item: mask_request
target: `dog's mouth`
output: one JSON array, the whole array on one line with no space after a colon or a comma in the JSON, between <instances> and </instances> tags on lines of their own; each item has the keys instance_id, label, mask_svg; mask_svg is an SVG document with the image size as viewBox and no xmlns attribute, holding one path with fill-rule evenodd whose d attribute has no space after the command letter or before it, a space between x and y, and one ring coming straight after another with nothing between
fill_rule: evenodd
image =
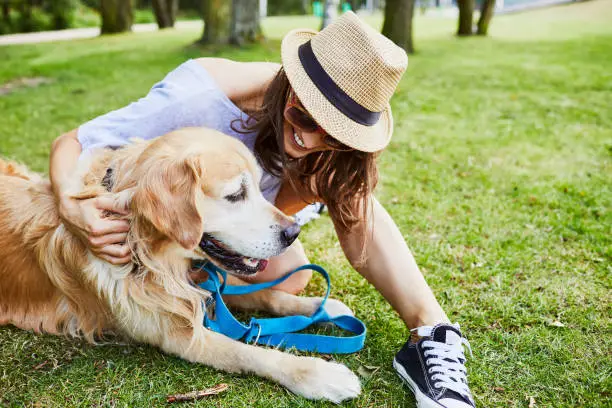
<instances>
[{"instance_id":1,"label":"dog's mouth","mask_svg":"<svg viewBox=\"0 0 612 408\"><path fill-rule=\"evenodd\" d=\"M220 267L231 273L239 275L252 275L265 269L268 264L268 260L246 257L238 253L231 250L220 241L209 234L205 233L200 242L199 247Z\"/></svg>"}]
</instances>

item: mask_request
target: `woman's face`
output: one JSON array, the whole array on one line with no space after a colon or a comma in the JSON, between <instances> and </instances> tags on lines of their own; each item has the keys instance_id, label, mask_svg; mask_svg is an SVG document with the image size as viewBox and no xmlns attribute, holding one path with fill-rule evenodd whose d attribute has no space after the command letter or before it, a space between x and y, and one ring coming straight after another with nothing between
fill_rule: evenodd
<instances>
[{"instance_id":1,"label":"woman's face","mask_svg":"<svg viewBox=\"0 0 612 408\"><path fill-rule=\"evenodd\" d=\"M306 132L300 129L295 127L285 118L284 123L284 145L285 151L291 158L300 158L305 156L310 153L327 150L332 150L332 148L326 145L323 141L323 136L319 133Z\"/></svg>"},{"instance_id":2,"label":"woman's face","mask_svg":"<svg viewBox=\"0 0 612 408\"><path fill-rule=\"evenodd\" d=\"M285 151L291 158L300 158L314 152L332 150L350 150L350 148L332 138L321 128L316 123L299 101L291 89L289 99L285 105L284 114L284 145ZM312 122L317 129L313 131L299 125L306 120ZM288 110L293 108L293 113Z\"/></svg>"}]
</instances>

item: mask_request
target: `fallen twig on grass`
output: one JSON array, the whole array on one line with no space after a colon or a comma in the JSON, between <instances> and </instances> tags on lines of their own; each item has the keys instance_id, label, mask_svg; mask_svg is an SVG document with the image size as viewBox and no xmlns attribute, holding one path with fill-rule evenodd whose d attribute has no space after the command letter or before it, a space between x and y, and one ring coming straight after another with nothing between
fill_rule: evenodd
<instances>
[{"instance_id":1,"label":"fallen twig on grass","mask_svg":"<svg viewBox=\"0 0 612 408\"><path fill-rule=\"evenodd\" d=\"M45 360L45 361L37 365L32 369L36 370L39 370L45 366L48 362L48 360Z\"/></svg>"},{"instance_id":2,"label":"fallen twig on grass","mask_svg":"<svg viewBox=\"0 0 612 408\"><path fill-rule=\"evenodd\" d=\"M169 403L180 402L191 401L203 398L207 396L219 394L219 393L223 392L229 388L228 384L223 383L214 387L200 391L196 391L184 394L179 394L171 395L167 396L167 402Z\"/></svg>"}]
</instances>

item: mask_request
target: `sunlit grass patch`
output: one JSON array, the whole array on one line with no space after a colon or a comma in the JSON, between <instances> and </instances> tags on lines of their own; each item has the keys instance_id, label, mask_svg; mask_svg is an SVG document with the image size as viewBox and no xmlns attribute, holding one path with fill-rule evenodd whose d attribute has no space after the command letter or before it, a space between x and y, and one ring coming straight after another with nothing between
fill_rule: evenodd
<instances>
[{"instance_id":1,"label":"sunlit grass patch","mask_svg":"<svg viewBox=\"0 0 612 408\"><path fill-rule=\"evenodd\" d=\"M494 18L490 38L455 39L453 20L418 16L416 22L417 54L410 57L410 65L392 102L395 122L394 140L380 159L381 179L377 195L398 224L432 288L452 320L460 322L475 351L468 363L472 388L479 407L527 406L532 396L538 406L606 406L610 391L610 275L612 271L612 114L612 27L609 23L612 1L602 0ZM46 171L50 144L56 136L94 117L138 99L157 81L187 58L209 55L245 60L279 60L280 37L295 26L318 27L313 17L268 18L263 25L270 39L266 44L242 49L189 46L202 34L195 30L126 35L53 44L0 47L0 84L24 77L46 77L53 81L36 87L23 87L0 97L0 154L18 159L39 171ZM316 407L328 404L308 402L263 379L232 375L167 356L150 347L138 345L91 346L72 340L36 335L8 327L0 329L0 399L11 405L88 406L93 405L146 406L163 404L167 394L203 389L225 381L231 389L211 401L192 404L197 406L250 407ZM362 367L376 367L364 381L363 395L347 407L411 407L415 404L391 369L392 357L406 339L407 331L387 303L344 260L328 216L307 226L302 237L312 261L331 270L334 295L347 303L368 326L367 347L356 355L337 357L357 372ZM324 281L315 278L307 292L320 296ZM367 21L379 26L380 15Z\"/></svg>"}]
</instances>

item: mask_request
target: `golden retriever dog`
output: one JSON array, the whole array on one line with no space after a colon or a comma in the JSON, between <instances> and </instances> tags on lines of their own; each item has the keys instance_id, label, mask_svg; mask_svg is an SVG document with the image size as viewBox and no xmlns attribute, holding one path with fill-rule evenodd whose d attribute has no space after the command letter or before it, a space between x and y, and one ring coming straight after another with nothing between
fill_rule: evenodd
<instances>
[{"instance_id":1,"label":"golden retriever dog","mask_svg":"<svg viewBox=\"0 0 612 408\"><path fill-rule=\"evenodd\" d=\"M336 402L355 397L360 393L360 381L346 366L317 358L296 356L276 350L248 345L206 329L203 325L203 304L210 294L194 285L189 276L192 260L209 259L235 276L228 278L229 284L241 284L237 276L253 274L265 268L268 258L278 255L294 241L299 230L292 220L266 201L258 190L261 173L252 154L242 143L216 131L200 128L188 128L175 131L151 141L139 141L119 149L101 149L79 163L71 194L81 199L109 194L131 212L127 218L131 225L127 242L132 252L132 262L123 266L112 265L94 256L85 244L63 224L48 181L19 165L0 160L0 325L11 324L26 330L83 337L92 342L107 331L159 347L165 352L230 372L248 372L276 381L295 393L311 399L326 399ZM320 304L321 298L300 297L270 289L255 294L226 297L232 307L263 310L279 315L296 314L311 315ZM331 301L327 309L331 315L351 313L340 301Z\"/></svg>"}]
</instances>

